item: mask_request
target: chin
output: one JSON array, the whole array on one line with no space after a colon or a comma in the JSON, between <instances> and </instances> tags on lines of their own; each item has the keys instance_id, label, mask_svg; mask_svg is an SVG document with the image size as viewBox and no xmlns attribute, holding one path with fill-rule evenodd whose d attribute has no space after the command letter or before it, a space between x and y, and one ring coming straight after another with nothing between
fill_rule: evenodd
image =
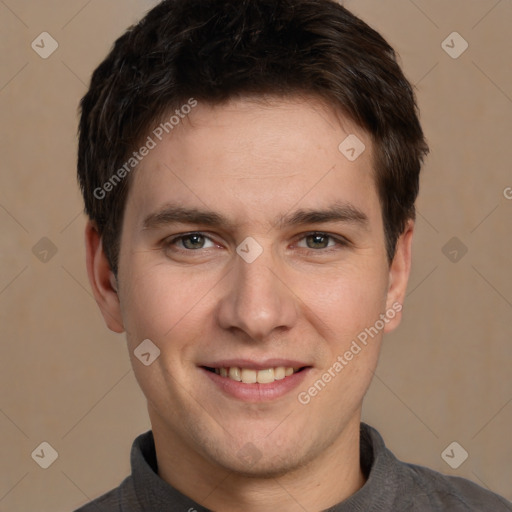
<instances>
[{"instance_id":1,"label":"chin","mask_svg":"<svg viewBox=\"0 0 512 512\"><path fill-rule=\"evenodd\" d=\"M278 447L268 439L261 439L253 441L235 442L222 446L216 445L205 447L208 453L208 457L216 464L228 471L232 472L241 477L265 479L273 479L287 475L305 467L317 454L317 450L313 447L308 448L299 442L289 442L284 445L282 444Z\"/></svg>"},{"instance_id":2,"label":"chin","mask_svg":"<svg viewBox=\"0 0 512 512\"><path fill-rule=\"evenodd\" d=\"M225 465L225 469L230 471L241 477L259 479L275 479L291 473L302 466L301 461L297 459L297 453L289 458L276 456L275 451L270 458L266 458L263 454L259 460L252 462L246 462L238 457L238 454Z\"/></svg>"}]
</instances>

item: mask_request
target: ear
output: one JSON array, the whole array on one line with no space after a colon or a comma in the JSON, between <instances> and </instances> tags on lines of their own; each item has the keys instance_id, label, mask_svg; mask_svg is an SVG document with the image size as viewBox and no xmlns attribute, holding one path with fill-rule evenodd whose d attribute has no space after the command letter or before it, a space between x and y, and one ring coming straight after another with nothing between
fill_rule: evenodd
<instances>
[{"instance_id":1,"label":"ear","mask_svg":"<svg viewBox=\"0 0 512 512\"><path fill-rule=\"evenodd\" d=\"M402 307L404 301L411 267L412 249L412 243L414 228L414 220L409 220L404 231L397 241L395 254L389 270L389 280L386 304L386 311L391 312L386 315L389 319L383 332L389 332L395 329L400 324ZM390 313L393 312L393 317Z\"/></svg>"},{"instance_id":2,"label":"ear","mask_svg":"<svg viewBox=\"0 0 512 512\"><path fill-rule=\"evenodd\" d=\"M109 329L117 333L124 332L119 298L117 292L117 285L115 276L111 269L103 249L102 240L100 235L94 223L88 220L85 230L86 260L88 276L94 296L106 323Z\"/></svg>"}]
</instances>

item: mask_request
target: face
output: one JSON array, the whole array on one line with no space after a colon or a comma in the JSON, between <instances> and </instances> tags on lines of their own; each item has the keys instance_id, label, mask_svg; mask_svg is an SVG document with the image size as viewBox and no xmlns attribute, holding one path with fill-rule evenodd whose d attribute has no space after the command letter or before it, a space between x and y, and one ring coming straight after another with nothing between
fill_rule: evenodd
<instances>
[{"instance_id":1,"label":"face","mask_svg":"<svg viewBox=\"0 0 512 512\"><path fill-rule=\"evenodd\" d=\"M348 428L359 428L361 403L376 366L382 334L396 327L407 280L411 226L400 240L392 266L387 261L382 218L372 170L372 144L367 134L345 119L341 119L314 100L277 99L264 103L246 99L215 107L199 104L182 124L153 148L134 172L122 228L117 295L105 283L99 303L109 327L119 332L125 330L134 371L146 398L154 431L177 442L192 455L227 469L252 474L276 474L309 462L339 442ZM348 159L337 147L351 134L366 145L358 159ZM159 348L160 355L146 367L133 353L145 339Z\"/></svg>"}]
</instances>

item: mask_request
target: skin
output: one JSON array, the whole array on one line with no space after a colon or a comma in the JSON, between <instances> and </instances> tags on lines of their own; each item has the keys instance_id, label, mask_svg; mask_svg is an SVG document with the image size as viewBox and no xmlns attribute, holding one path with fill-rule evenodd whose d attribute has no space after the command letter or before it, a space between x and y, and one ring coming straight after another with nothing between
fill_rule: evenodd
<instances>
[{"instance_id":1,"label":"skin","mask_svg":"<svg viewBox=\"0 0 512 512\"><path fill-rule=\"evenodd\" d=\"M132 177L122 228L118 278L113 276L93 222L86 227L87 269L94 293L109 329L119 333L125 331L135 375L146 397L155 441L160 477L205 507L222 512L262 512L271 509L321 511L348 498L365 484L359 462L359 428L362 402L376 367L382 336L400 324L400 312L306 405L299 402L296 395L312 386L349 348L353 340L396 303L403 303L410 268L413 221L409 222L398 242L393 263L387 261L382 217L372 169L372 142L366 133L313 98L238 99L217 107L199 104L186 119L143 160ZM198 366L204 362L236 357L254 359L277 357L299 360L312 367L299 387L277 399L265 402L248 402L223 395ZM144 228L144 219L167 205L212 210L229 219L229 225L176 224L162 223ZM333 204L349 203L367 217L367 222L335 221L297 225L276 225L276 220L299 209L323 210ZM132 351L148 337L162 351L150 366L143 366ZM349 134L355 134L367 149L352 163L337 148ZM249 264L235 252L238 245L250 235L264 250L256 260ZM250 442L260 457L251 464L237 453ZM173 236L198 231L209 238L190 239L171 242ZM310 238L310 232L321 232L334 238ZM336 243L336 238L349 240L345 245Z\"/></svg>"}]
</instances>

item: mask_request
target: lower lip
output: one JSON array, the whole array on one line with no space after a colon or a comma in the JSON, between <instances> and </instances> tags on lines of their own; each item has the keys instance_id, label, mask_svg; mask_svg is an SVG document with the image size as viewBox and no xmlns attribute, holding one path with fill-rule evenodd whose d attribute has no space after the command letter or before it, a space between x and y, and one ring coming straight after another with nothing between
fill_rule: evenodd
<instances>
[{"instance_id":1,"label":"lower lip","mask_svg":"<svg viewBox=\"0 0 512 512\"><path fill-rule=\"evenodd\" d=\"M261 383L248 384L225 377L219 375L204 368L200 368L223 393L231 397L250 402L265 402L274 400L283 396L299 386L303 381L311 368L305 368L301 371L293 374L280 380L277 380L271 383L259 384Z\"/></svg>"}]
</instances>

